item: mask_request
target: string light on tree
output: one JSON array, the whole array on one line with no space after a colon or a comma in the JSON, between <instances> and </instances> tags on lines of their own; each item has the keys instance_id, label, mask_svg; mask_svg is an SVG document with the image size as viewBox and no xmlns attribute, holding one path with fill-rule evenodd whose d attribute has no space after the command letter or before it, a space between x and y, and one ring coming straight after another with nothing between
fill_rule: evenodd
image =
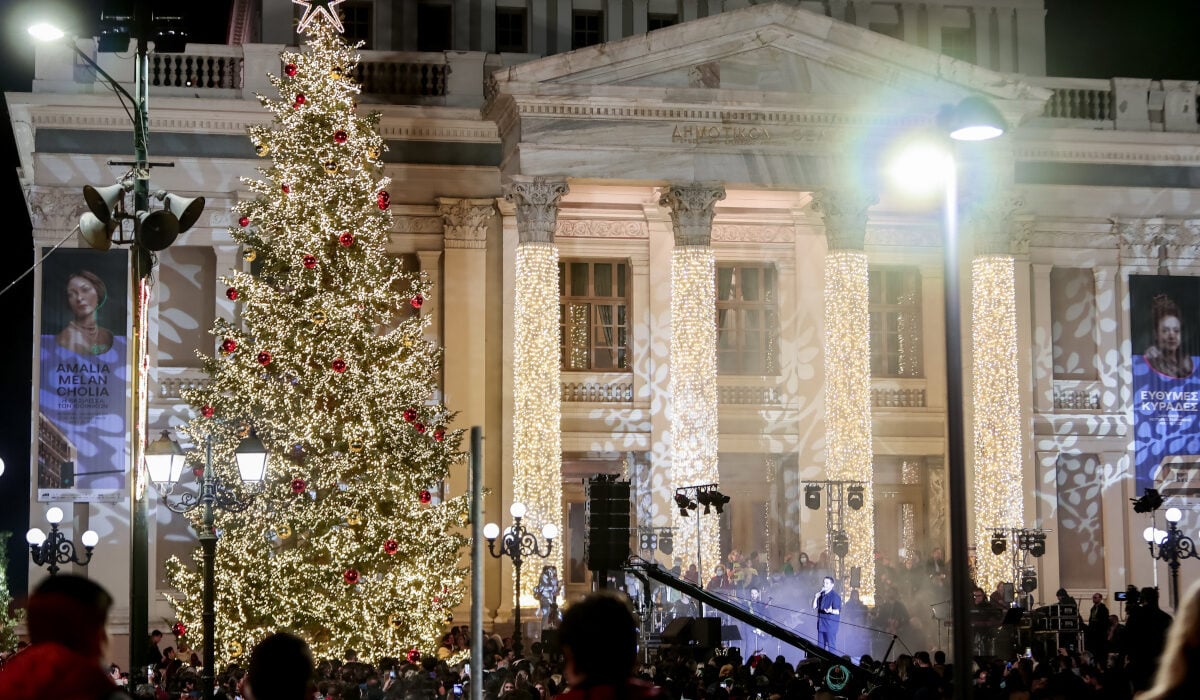
<instances>
[{"instance_id":1,"label":"string light on tree","mask_svg":"<svg viewBox=\"0 0 1200 700\"><path fill-rule=\"evenodd\" d=\"M226 483L237 483L233 454L240 426L250 421L271 454L264 486L246 512L217 514L216 588L221 592L216 613L217 668L238 658L274 629L289 629L304 638L318 658L338 656L354 647L366 661L434 650L448 612L464 598L464 572L458 565L465 540L456 533L468 510L465 495L422 502L418 494L443 481L460 455L461 432L422 430L449 422L449 410L433 402L441 353L433 344L405 342L422 335L429 318L409 314L410 299L429 297L430 285L422 275L405 272L386 251L390 196L376 155L385 149L376 114L360 117L353 104L360 87L350 79L359 57L338 36L337 0L306 0L300 30L309 36L305 49L282 54L283 75L270 78L279 94L260 99L274 120L251 128L250 142L269 147L260 176L242 181L254 198L237 204L230 235L257 264L252 272L235 271L223 282L238 291L239 323L217 319L213 334L234 341L233 351L203 358L208 384L184 395L199 413L183 430L193 438L214 434L214 467ZM182 595L175 602L178 618L195 631L201 627L201 580L196 570L173 558L168 564L169 579ZM409 290L398 302L393 290Z\"/></svg>"}]
</instances>

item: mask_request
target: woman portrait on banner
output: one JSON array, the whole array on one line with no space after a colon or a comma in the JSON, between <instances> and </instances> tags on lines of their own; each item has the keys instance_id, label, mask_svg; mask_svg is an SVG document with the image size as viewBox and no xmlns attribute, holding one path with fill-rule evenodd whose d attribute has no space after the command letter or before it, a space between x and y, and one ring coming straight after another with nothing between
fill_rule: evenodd
<instances>
[{"instance_id":1,"label":"woman portrait on banner","mask_svg":"<svg viewBox=\"0 0 1200 700\"><path fill-rule=\"evenodd\" d=\"M114 339L113 333L97 323L99 312L108 299L107 287L98 275L85 269L70 273L65 291L67 303L71 318L54 338L58 346L81 355L93 356L105 354L113 345Z\"/></svg>"},{"instance_id":2,"label":"woman portrait on banner","mask_svg":"<svg viewBox=\"0 0 1200 700\"><path fill-rule=\"evenodd\" d=\"M1153 299L1151 310L1153 326L1153 344L1148 347L1144 353L1144 357L1148 365L1158 373L1171 378L1185 378L1191 376L1194 370L1193 358L1188 354L1183 346L1182 315L1176 303L1167 294L1158 294Z\"/></svg>"}]
</instances>

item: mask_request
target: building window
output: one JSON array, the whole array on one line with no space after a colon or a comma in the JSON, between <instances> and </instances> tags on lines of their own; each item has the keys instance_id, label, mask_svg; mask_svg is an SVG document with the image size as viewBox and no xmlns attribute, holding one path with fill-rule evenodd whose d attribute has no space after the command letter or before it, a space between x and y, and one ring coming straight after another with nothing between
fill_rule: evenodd
<instances>
[{"instance_id":1,"label":"building window","mask_svg":"<svg viewBox=\"0 0 1200 700\"><path fill-rule=\"evenodd\" d=\"M418 51L427 52L437 52L451 49L453 28L452 17L452 8L450 4L427 2L421 2L417 8L417 33Z\"/></svg>"},{"instance_id":2,"label":"building window","mask_svg":"<svg viewBox=\"0 0 1200 700\"><path fill-rule=\"evenodd\" d=\"M778 356L779 330L777 303L777 274L774 265L733 263L717 265L716 293L718 372L724 374L761 375L777 375L779 370Z\"/></svg>"},{"instance_id":3,"label":"building window","mask_svg":"<svg viewBox=\"0 0 1200 700\"><path fill-rule=\"evenodd\" d=\"M649 13L647 27L648 31L653 31L678 24L679 19L677 14L669 14Z\"/></svg>"},{"instance_id":4,"label":"building window","mask_svg":"<svg viewBox=\"0 0 1200 700\"><path fill-rule=\"evenodd\" d=\"M971 63L975 63L977 59L976 55L975 32L973 27L942 27L942 54Z\"/></svg>"},{"instance_id":5,"label":"building window","mask_svg":"<svg viewBox=\"0 0 1200 700\"><path fill-rule=\"evenodd\" d=\"M869 271L869 301L871 360L871 371L873 377L923 377L922 346L922 334L921 282L919 271L914 268L880 268Z\"/></svg>"},{"instance_id":6,"label":"building window","mask_svg":"<svg viewBox=\"0 0 1200 700\"><path fill-rule=\"evenodd\" d=\"M603 39L602 32L602 23L603 17L602 12L575 10L573 14L572 49L577 49L601 43Z\"/></svg>"},{"instance_id":7,"label":"building window","mask_svg":"<svg viewBox=\"0 0 1200 700\"><path fill-rule=\"evenodd\" d=\"M370 2L346 2L336 7L340 14L344 29L343 36L349 45L353 46L360 41L364 42L363 49L369 51L372 47L372 7Z\"/></svg>"},{"instance_id":8,"label":"building window","mask_svg":"<svg viewBox=\"0 0 1200 700\"><path fill-rule=\"evenodd\" d=\"M562 370L629 371L628 352L628 264L621 261L589 261L567 260L560 262L559 274L560 294L560 341Z\"/></svg>"},{"instance_id":9,"label":"building window","mask_svg":"<svg viewBox=\"0 0 1200 700\"><path fill-rule=\"evenodd\" d=\"M526 32L526 8L500 7L496 9L496 52L527 53Z\"/></svg>"}]
</instances>

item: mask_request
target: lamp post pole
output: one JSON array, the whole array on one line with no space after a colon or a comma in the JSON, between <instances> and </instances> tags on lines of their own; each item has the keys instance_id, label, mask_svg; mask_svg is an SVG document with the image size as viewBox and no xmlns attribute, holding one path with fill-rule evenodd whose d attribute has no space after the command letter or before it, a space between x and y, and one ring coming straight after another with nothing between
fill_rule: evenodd
<instances>
[{"instance_id":1,"label":"lamp post pole","mask_svg":"<svg viewBox=\"0 0 1200 700\"><path fill-rule=\"evenodd\" d=\"M1168 528L1165 532L1148 528L1144 535L1152 558L1163 561L1168 565L1170 602L1172 609L1177 610L1178 602L1179 572L1182 560L1192 558L1200 558L1193 540L1177 527L1183 513L1177 508L1168 508L1166 515ZM1156 551L1156 539L1158 547Z\"/></svg>"},{"instance_id":2,"label":"lamp post pole","mask_svg":"<svg viewBox=\"0 0 1200 700\"><path fill-rule=\"evenodd\" d=\"M497 524L490 523L484 527L484 536L488 543L489 553L495 558L506 556L511 560L514 568L516 589L515 594L513 649L515 655L518 659L523 651L521 617L521 571L524 558L529 556L548 557L552 550L553 540L558 536L557 527L552 523L548 523L543 527L542 536L546 541L546 550L542 552L536 535L522 525L522 519L526 512L525 506L518 502L512 505L510 512L513 518L513 524L502 536L500 550L496 551L496 540L500 533Z\"/></svg>"}]
</instances>

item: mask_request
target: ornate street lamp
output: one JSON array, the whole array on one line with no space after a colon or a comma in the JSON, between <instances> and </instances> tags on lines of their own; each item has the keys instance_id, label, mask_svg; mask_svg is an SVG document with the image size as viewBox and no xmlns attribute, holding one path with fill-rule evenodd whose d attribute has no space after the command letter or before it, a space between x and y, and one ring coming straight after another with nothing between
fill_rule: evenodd
<instances>
[{"instance_id":1,"label":"ornate street lamp","mask_svg":"<svg viewBox=\"0 0 1200 700\"><path fill-rule=\"evenodd\" d=\"M98 542L98 534L92 530L85 531L80 538L85 553L81 560L76 544L68 539L58 528L65 515L60 507L52 507L46 513L46 518L50 525L49 535L36 527L27 531L26 540L30 547L30 552L33 563L38 566L46 566L50 576L56 575L60 569L60 564L75 564L86 567L92 558L94 549Z\"/></svg>"},{"instance_id":2,"label":"ornate street lamp","mask_svg":"<svg viewBox=\"0 0 1200 700\"><path fill-rule=\"evenodd\" d=\"M1173 609L1177 609L1180 560L1200 557L1196 550L1194 541L1180 530L1177 525L1182 516L1180 508L1167 508L1166 515L1168 530L1164 531L1149 527L1142 533L1153 558L1167 563L1170 576L1170 603Z\"/></svg>"},{"instance_id":3,"label":"ornate street lamp","mask_svg":"<svg viewBox=\"0 0 1200 700\"><path fill-rule=\"evenodd\" d=\"M212 700L214 692L213 674L215 661L215 553L217 538L215 527L215 508L230 512L243 512L250 504L224 483L214 472L212 454L214 433L210 432L205 437L205 465L200 477L198 494L187 492L178 495L173 503L169 498L182 472L185 460L183 450L165 429L158 439L147 445L145 459L150 478L162 496L162 501L172 512L185 513L196 508L203 509L197 532L202 549L203 602L202 621L204 641L204 666L201 679L202 698ZM249 432L235 451L242 483L253 488L261 485L265 474L268 454L264 444ZM224 421L212 420L219 425Z\"/></svg>"},{"instance_id":4,"label":"ornate street lamp","mask_svg":"<svg viewBox=\"0 0 1200 700\"><path fill-rule=\"evenodd\" d=\"M489 523L484 527L483 534L488 543L489 551L493 558L510 557L515 573L515 595L516 603L514 615L515 629L513 640L514 655L519 658L522 651L521 602L521 570L524 558L529 556L548 557L552 549L553 541L559 534L557 526L552 523L546 523L542 529L542 536L546 541L545 552L540 551L540 544L536 536L521 524L526 512L525 504L514 502L509 509L514 522L503 534L499 553L495 549L496 540L500 535L500 527L495 523Z\"/></svg>"}]
</instances>

